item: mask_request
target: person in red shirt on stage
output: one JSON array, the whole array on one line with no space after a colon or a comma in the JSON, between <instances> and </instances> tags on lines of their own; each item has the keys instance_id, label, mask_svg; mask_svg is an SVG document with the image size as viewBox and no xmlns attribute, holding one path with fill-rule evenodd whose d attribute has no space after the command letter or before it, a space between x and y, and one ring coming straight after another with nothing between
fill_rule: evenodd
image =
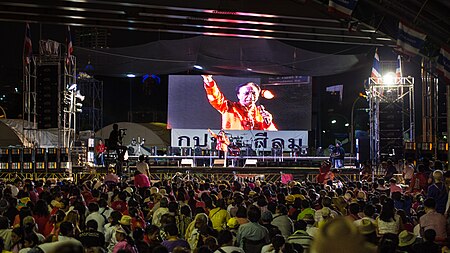
<instances>
[{"instance_id":1,"label":"person in red shirt on stage","mask_svg":"<svg viewBox=\"0 0 450 253\"><path fill-rule=\"evenodd\" d=\"M226 153L228 152L228 146L230 143L230 141L228 137L226 136L224 131L222 130L220 130L218 134L216 134L209 129L208 128L208 132L212 135L211 136L217 140L216 149L218 152L219 158L224 158Z\"/></svg>"},{"instance_id":2,"label":"person in red shirt on stage","mask_svg":"<svg viewBox=\"0 0 450 253\"><path fill-rule=\"evenodd\" d=\"M216 83L212 78L212 75L202 75L205 89L209 103L218 111L222 114L222 129L231 130L278 130L273 121L272 114L265 110L264 106L256 104L260 95L261 90L258 84L251 82L242 84L236 87L236 92L239 102L233 102L225 98L224 94L221 92Z\"/></svg>"},{"instance_id":3,"label":"person in red shirt on stage","mask_svg":"<svg viewBox=\"0 0 450 253\"><path fill-rule=\"evenodd\" d=\"M106 147L102 140L100 139L98 142L98 143L95 148L96 160L95 158L96 164L96 165L100 165L104 166L104 152L106 151Z\"/></svg>"}]
</instances>

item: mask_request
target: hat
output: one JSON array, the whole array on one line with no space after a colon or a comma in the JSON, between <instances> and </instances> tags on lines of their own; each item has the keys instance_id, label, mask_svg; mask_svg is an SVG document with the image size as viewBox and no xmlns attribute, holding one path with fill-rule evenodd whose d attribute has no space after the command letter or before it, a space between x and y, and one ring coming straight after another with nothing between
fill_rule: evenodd
<instances>
[{"instance_id":1,"label":"hat","mask_svg":"<svg viewBox=\"0 0 450 253\"><path fill-rule=\"evenodd\" d=\"M4 212L5 211L9 208L9 204L7 200L3 199L1 199L0 202L0 212Z\"/></svg>"},{"instance_id":2,"label":"hat","mask_svg":"<svg viewBox=\"0 0 450 253\"><path fill-rule=\"evenodd\" d=\"M26 205L29 201L31 201L29 197L24 197L20 199L20 202Z\"/></svg>"},{"instance_id":3,"label":"hat","mask_svg":"<svg viewBox=\"0 0 450 253\"><path fill-rule=\"evenodd\" d=\"M350 193L349 194L348 192L344 194L344 198L346 201L350 201L352 197Z\"/></svg>"},{"instance_id":4,"label":"hat","mask_svg":"<svg viewBox=\"0 0 450 253\"><path fill-rule=\"evenodd\" d=\"M403 230L398 236L399 238L399 242L398 246L400 247L404 247L413 244L416 240L416 235L413 234L413 233L406 231L408 230Z\"/></svg>"},{"instance_id":5,"label":"hat","mask_svg":"<svg viewBox=\"0 0 450 253\"><path fill-rule=\"evenodd\" d=\"M366 193L362 191L359 191L357 194L357 198L360 199L364 199L362 200L366 199Z\"/></svg>"},{"instance_id":6,"label":"hat","mask_svg":"<svg viewBox=\"0 0 450 253\"><path fill-rule=\"evenodd\" d=\"M273 220L273 216L271 212L272 211L266 211L262 213L261 220L265 222L271 222Z\"/></svg>"},{"instance_id":7,"label":"hat","mask_svg":"<svg viewBox=\"0 0 450 253\"><path fill-rule=\"evenodd\" d=\"M150 190L150 195L154 194L159 192L159 189L156 187L151 187Z\"/></svg>"},{"instance_id":8,"label":"hat","mask_svg":"<svg viewBox=\"0 0 450 253\"><path fill-rule=\"evenodd\" d=\"M206 207L205 202L201 201L197 201L199 202L196 202L196 207L200 207L205 208Z\"/></svg>"},{"instance_id":9,"label":"hat","mask_svg":"<svg viewBox=\"0 0 450 253\"><path fill-rule=\"evenodd\" d=\"M26 216L23 220L23 225L31 224L35 224L35 219L31 216Z\"/></svg>"},{"instance_id":10,"label":"hat","mask_svg":"<svg viewBox=\"0 0 450 253\"><path fill-rule=\"evenodd\" d=\"M285 197L286 202L289 204L293 204L295 200L295 196L291 195L289 195Z\"/></svg>"},{"instance_id":11,"label":"hat","mask_svg":"<svg viewBox=\"0 0 450 253\"><path fill-rule=\"evenodd\" d=\"M228 227L233 229L238 227L239 226L239 222L238 222L237 218L233 217L229 219L227 223L227 225Z\"/></svg>"},{"instance_id":12,"label":"hat","mask_svg":"<svg viewBox=\"0 0 450 253\"><path fill-rule=\"evenodd\" d=\"M118 233L127 234L126 230L121 226L117 226L116 229L116 233Z\"/></svg>"},{"instance_id":13,"label":"hat","mask_svg":"<svg viewBox=\"0 0 450 253\"><path fill-rule=\"evenodd\" d=\"M164 189L159 189L159 193L164 196L165 195L167 195L166 189L162 188Z\"/></svg>"},{"instance_id":14,"label":"hat","mask_svg":"<svg viewBox=\"0 0 450 253\"><path fill-rule=\"evenodd\" d=\"M253 191L250 191L248 195L250 196L248 197L252 197L257 194L256 192L252 190Z\"/></svg>"},{"instance_id":15,"label":"hat","mask_svg":"<svg viewBox=\"0 0 450 253\"><path fill-rule=\"evenodd\" d=\"M323 217L327 217L330 216L331 211L328 207L324 207L321 209L321 213Z\"/></svg>"},{"instance_id":16,"label":"hat","mask_svg":"<svg viewBox=\"0 0 450 253\"><path fill-rule=\"evenodd\" d=\"M128 215L123 215L120 221L118 222L122 225L131 225L131 223L132 217Z\"/></svg>"},{"instance_id":17,"label":"hat","mask_svg":"<svg viewBox=\"0 0 450 253\"><path fill-rule=\"evenodd\" d=\"M63 203L56 200L52 200L51 203L52 206L58 208L64 208L64 204Z\"/></svg>"},{"instance_id":18,"label":"hat","mask_svg":"<svg viewBox=\"0 0 450 253\"><path fill-rule=\"evenodd\" d=\"M372 233L375 232L376 227L375 226L371 220L367 219L361 219L361 221L358 226L357 226L360 233L364 235L367 235Z\"/></svg>"},{"instance_id":19,"label":"hat","mask_svg":"<svg viewBox=\"0 0 450 253\"><path fill-rule=\"evenodd\" d=\"M133 193L133 189L131 187L127 187L127 189L126 187L124 191L130 194L131 196Z\"/></svg>"}]
</instances>

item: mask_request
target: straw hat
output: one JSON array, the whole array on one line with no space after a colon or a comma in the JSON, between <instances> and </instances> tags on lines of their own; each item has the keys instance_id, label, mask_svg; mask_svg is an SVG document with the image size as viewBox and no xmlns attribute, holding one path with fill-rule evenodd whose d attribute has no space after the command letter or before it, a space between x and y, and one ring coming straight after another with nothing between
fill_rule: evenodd
<instances>
[{"instance_id":1,"label":"straw hat","mask_svg":"<svg viewBox=\"0 0 450 253\"><path fill-rule=\"evenodd\" d=\"M374 223L368 219L361 219L360 224L357 226L360 233L364 235L367 235L375 232L376 228Z\"/></svg>"},{"instance_id":2,"label":"straw hat","mask_svg":"<svg viewBox=\"0 0 450 253\"><path fill-rule=\"evenodd\" d=\"M413 244L416 240L416 235L413 234L413 233L406 231L408 230L404 230L398 235L399 239L399 247L404 247Z\"/></svg>"},{"instance_id":3,"label":"straw hat","mask_svg":"<svg viewBox=\"0 0 450 253\"><path fill-rule=\"evenodd\" d=\"M118 222L122 225L127 225L127 226L131 225L132 217L128 215L123 215L120 221Z\"/></svg>"},{"instance_id":4,"label":"straw hat","mask_svg":"<svg viewBox=\"0 0 450 253\"><path fill-rule=\"evenodd\" d=\"M285 197L285 199L288 205L289 204L293 204L295 200L295 196L291 195L289 195Z\"/></svg>"},{"instance_id":5,"label":"straw hat","mask_svg":"<svg viewBox=\"0 0 450 253\"><path fill-rule=\"evenodd\" d=\"M239 222L238 222L237 218L233 217L229 219L227 223L227 225L228 227L233 229L239 226Z\"/></svg>"}]
</instances>

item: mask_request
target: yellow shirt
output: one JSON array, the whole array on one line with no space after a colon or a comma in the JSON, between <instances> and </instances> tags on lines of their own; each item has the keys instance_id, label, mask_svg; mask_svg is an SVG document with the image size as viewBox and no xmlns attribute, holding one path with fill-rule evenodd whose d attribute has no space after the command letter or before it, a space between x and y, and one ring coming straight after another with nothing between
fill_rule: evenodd
<instances>
[{"instance_id":1,"label":"yellow shirt","mask_svg":"<svg viewBox=\"0 0 450 253\"><path fill-rule=\"evenodd\" d=\"M212 209L209 213L209 217L212 223L214 229L215 229L218 231L220 231L224 229L229 218L229 214L228 213L225 209L221 209L219 207Z\"/></svg>"}]
</instances>

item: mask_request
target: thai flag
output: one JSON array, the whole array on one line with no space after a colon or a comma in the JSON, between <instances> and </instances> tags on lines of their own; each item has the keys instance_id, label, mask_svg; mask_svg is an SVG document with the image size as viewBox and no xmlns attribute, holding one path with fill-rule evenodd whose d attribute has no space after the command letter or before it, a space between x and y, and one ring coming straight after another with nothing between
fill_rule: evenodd
<instances>
[{"instance_id":1,"label":"thai flag","mask_svg":"<svg viewBox=\"0 0 450 253\"><path fill-rule=\"evenodd\" d=\"M397 41L397 46L396 50L403 54L410 56L414 56L418 54L420 50L423 46L425 42L426 34L420 32L409 27L405 25L401 22L399 22L398 36Z\"/></svg>"},{"instance_id":2,"label":"thai flag","mask_svg":"<svg viewBox=\"0 0 450 253\"><path fill-rule=\"evenodd\" d=\"M371 75L371 78L374 78L378 83L378 79L382 77L380 73L380 62L378 54L378 49L375 50L375 51L373 63Z\"/></svg>"},{"instance_id":3,"label":"thai flag","mask_svg":"<svg viewBox=\"0 0 450 253\"><path fill-rule=\"evenodd\" d=\"M437 69L438 71L445 80L446 80L447 84L450 84L450 50L449 50L442 48L441 47L437 63Z\"/></svg>"},{"instance_id":4,"label":"thai flag","mask_svg":"<svg viewBox=\"0 0 450 253\"><path fill-rule=\"evenodd\" d=\"M397 60L396 73L395 71L396 77L396 83L400 83L401 82L402 72L401 61L401 57L402 56L398 55Z\"/></svg>"},{"instance_id":5,"label":"thai flag","mask_svg":"<svg viewBox=\"0 0 450 253\"><path fill-rule=\"evenodd\" d=\"M24 40L24 46L23 53L24 63L26 64L30 64L32 57L32 47L31 34L30 27L28 23L26 23L25 35Z\"/></svg>"},{"instance_id":6,"label":"thai flag","mask_svg":"<svg viewBox=\"0 0 450 253\"><path fill-rule=\"evenodd\" d=\"M72 39L71 38L70 26L68 26L66 42L67 44L67 53L66 64L69 65L70 65L71 61L71 58L73 51Z\"/></svg>"},{"instance_id":7,"label":"thai flag","mask_svg":"<svg viewBox=\"0 0 450 253\"><path fill-rule=\"evenodd\" d=\"M337 13L345 16L350 17L355 8L358 1L359 0L329 0L328 11L332 13L336 12Z\"/></svg>"}]
</instances>

